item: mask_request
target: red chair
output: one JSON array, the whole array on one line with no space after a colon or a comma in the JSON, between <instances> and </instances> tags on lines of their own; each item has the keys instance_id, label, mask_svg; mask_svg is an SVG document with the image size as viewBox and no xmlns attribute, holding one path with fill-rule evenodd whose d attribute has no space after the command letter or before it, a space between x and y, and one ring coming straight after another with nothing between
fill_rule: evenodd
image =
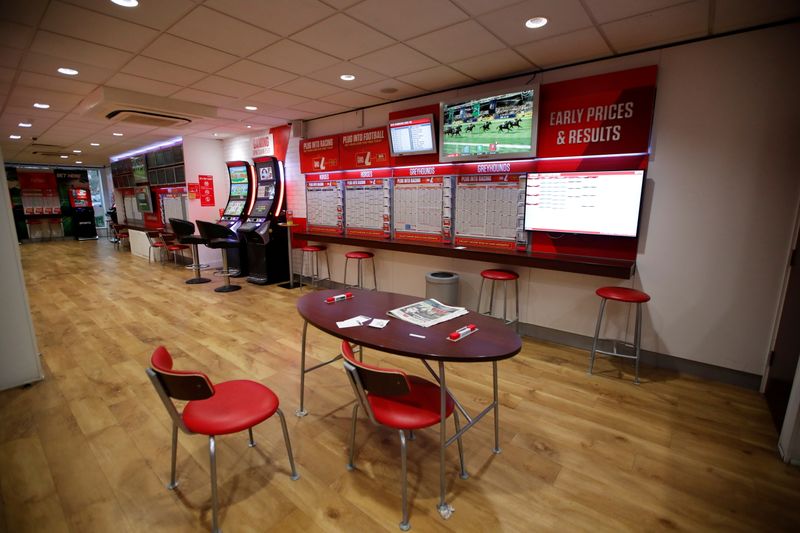
<instances>
[{"instance_id":1,"label":"red chair","mask_svg":"<svg viewBox=\"0 0 800 533\"><path fill-rule=\"evenodd\" d=\"M168 254L172 254L175 263L177 266L177 255L180 253L183 260L183 250L191 249L189 245L179 243L175 234L171 233L161 233L161 240L163 241Z\"/></svg>"},{"instance_id":2,"label":"red chair","mask_svg":"<svg viewBox=\"0 0 800 533\"><path fill-rule=\"evenodd\" d=\"M402 488L402 520L399 528L404 531L410 530L407 496L407 474L406 431L409 431L409 439L413 439L413 431L437 425L441 423L440 406L440 387L436 384L419 377L407 374L400 370L382 368L366 364L355 359L352 348L347 341L342 341L342 350L345 369L357 399L353 411L348 470L354 470L354 455L356 423L359 405L363 407L374 424L398 430L401 448ZM446 416L453 414L456 432L461 431L458 415L452 398L448 393L446 401ZM462 480L468 477L464 465L462 442L460 436L457 438Z\"/></svg>"},{"instance_id":3,"label":"red chair","mask_svg":"<svg viewBox=\"0 0 800 533\"><path fill-rule=\"evenodd\" d=\"M159 255L159 261L163 263L163 252L166 248L166 244L161 237L160 232L156 231L147 231L146 234L149 243L148 256L148 262L152 261L151 260L151 256L155 257L154 256L154 251L157 251Z\"/></svg>"},{"instance_id":4,"label":"red chair","mask_svg":"<svg viewBox=\"0 0 800 533\"><path fill-rule=\"evenodd\" d=\"M177 440L179 427L184 433L208 435L209 441L212 499L212 533L219 533L215 441L216 436L248 430L250 448L255 446L252 428L278 412L291 468L291 480L298 479L287 429L283 413L279 408L279 399L270 389L259 383L248 380L233 380L214 385L204 373L173 370L173 360L166 348L160 345L151 355L151 366L146 372L173 420L170 484L166 486L171 490L177 487L176 474ZM188 402L180 413L171 399Z\"/></svg>"}]
</instances>

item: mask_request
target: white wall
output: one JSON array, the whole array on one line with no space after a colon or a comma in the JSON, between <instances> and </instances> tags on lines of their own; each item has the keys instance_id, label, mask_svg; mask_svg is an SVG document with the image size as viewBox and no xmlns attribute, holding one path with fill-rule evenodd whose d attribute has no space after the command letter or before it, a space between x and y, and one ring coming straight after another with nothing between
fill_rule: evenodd
<instances>
[{"instance_id":1,"label":"white wall","mask_svg":"<svg viewBox=\"0 0 800 533\"><path fill-rule=\"evenodd\" d=\"M3 304L0 308L0 362L0 391L43 379L43 374L39 359L39 352L31 318L26 288L21 263L8 186L2 153L0 152L0 226L0 292Z\"/></svg>"},{"instance_id":2,"label":"white wall","mask_svg":"<svg viewBox=\"0 0 800 533\"><path fill-rule=\"evenodd\" d=\"M656 63L659 68L651 160L648 171L636 279L625 281L553 271L520 268L522 322L592 336L599 302L593 291L604 284L633 286L644 289L654 298L646 305L643 349L760 375L771 343L786 261L789 253L796 209L800 200L800 184L793 159L800 144L800 108L796 94L800 83L800 25L795 24L544 73L542 84ZM461 304L475 306L480 273L485 264L378 250L379 288L417 295L424 294L424 272L446 268L461 274ZM364 128L387 124L388 112L437 102L457 94L453 91L364 110ZM356 112L308 122L308 138L358 129L360 118ZM626 324L621 330L612 326L606 333L632 336L632 314L622 307L611 310L609 323ZM341 280L344 246L330 246L335 280ZM497 87L518 86L530 77L493 84ZM486 85L471 92L488 90Z\"/></svg>"},{"instance_id":3,"label":"white wall","mask_svg":"<svg viewBox=\"0 0 800 533\"><path fill-rule=\"evenodd\" d=\"M184 166L187 183L197 183L199 175L213 175L215 205L203 207L199 198L192 200L187 200L188 218L193 221L200 220L215 222L220 219L219 210L226 205L229 194L229 181L223 148L223 142L219 140L213 140L194 137L183 137ZM198 246L199 262L217 267L222 264L221 253L217 250L213 250L203 246Z\"/></svg>"}]
</instances>

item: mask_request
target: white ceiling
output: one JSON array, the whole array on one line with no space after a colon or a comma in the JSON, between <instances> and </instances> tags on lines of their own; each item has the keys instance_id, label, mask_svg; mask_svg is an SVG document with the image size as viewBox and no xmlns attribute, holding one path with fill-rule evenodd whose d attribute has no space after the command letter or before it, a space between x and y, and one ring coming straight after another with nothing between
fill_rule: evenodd
<instances>
[{"instance_id":1,"label":"white ceiling","mask_svg":"<svg viewBox=\"0 0 800 533\"><path fill-rule=\"evenodd\" d=\"M122 8L106 0L0 0L0 144L6 161L67 165L105 165L109 156L182 134L224 139L300 119L309 119L520 73L545 69L788 19L800 15L798 0L422 0L140 0L137 8ZM188 125L163 129L117 122L83 111L82 100L101 87L130 90L152 96L152 110L176 114L182 103L204 104L208 113L197 114ZM523 23L533 16L546 16L550 22L543 29L529 30ZM57 73L59 66L80 70L74 78ZM31 107L36 101L51 104L47 111ZM342 73L355 74L354 82L339 80ZM245 111L244 105L257 105L258 111ZM30 128L18 127L19 122L32 123Z\"/></svg>"}]
</instances>

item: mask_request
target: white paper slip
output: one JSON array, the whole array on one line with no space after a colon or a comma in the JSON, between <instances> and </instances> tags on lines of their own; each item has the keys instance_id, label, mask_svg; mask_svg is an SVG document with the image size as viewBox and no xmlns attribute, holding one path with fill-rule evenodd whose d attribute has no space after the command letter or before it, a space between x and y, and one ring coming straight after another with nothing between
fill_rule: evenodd
<instances>
[{"instance_id":1,"label":"white paper slip","mask_svg":"<svg viewBox=\"0 0 800 533\"><path fill-rule=\"evenodd\" d=\"M337 326L340 328L347 328L351 327L360 326L372 319L371 318L363 315L360 315L355 317L342 321L337 322Z\"/></svg>"},{"instance_id":2,"label":"white paper slip","mask_svg":"<svg viewBox=\"0 0 800 533\"><path fill-rule=\"evenodd\" d=\"M376 328L382 328L386 326L388 324L389 320L381 319L372 319L372 320L368 325L368 326Z\"/></svg>"}]
</instances>

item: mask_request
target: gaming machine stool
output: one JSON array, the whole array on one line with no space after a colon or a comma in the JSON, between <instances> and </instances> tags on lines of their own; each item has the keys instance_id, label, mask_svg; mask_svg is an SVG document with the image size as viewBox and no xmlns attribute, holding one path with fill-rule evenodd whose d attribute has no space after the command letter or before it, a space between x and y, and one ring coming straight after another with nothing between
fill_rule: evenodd
<instances>
[{"instance_id":1,"label":"gaming machine stool","mask_svg":"<svg viewBox=\"0 0 800 533\"><path fill-rule=\"evenodd\" d=\"M224 285L213 290L216 292L233 292L241 289L242 287L238 285L234 285L230 283L230 277L231 273L228 267L228 258L226 250L237 248L241 245L239 239L235 232L224 226L214 223L197 220L197 226L203 239L208 239L207 247L220 250L222 254L223 266L222 270L215 273L224 277Z\"/></svg>"},{"instance_id":2,"label":"gaming machine stool","mask_svg":"<svg viewBox=\"0 0 800 533\"><path fill-rule=\"evenodd\" d=\"M208 266L199 264L198 247L199 244L208 245L208 240L199 235L194 235L195 227L191 221L174 218L170 218L169 221L173 231L178 238L179 243L183 244L187 244L191 246L193 263L186 268L191 268L194 272L194 277L189 279L184 283L191 284L200 284L209 282L212 280L200 276L201 268Z\"/></svg>"}]
</instances>

